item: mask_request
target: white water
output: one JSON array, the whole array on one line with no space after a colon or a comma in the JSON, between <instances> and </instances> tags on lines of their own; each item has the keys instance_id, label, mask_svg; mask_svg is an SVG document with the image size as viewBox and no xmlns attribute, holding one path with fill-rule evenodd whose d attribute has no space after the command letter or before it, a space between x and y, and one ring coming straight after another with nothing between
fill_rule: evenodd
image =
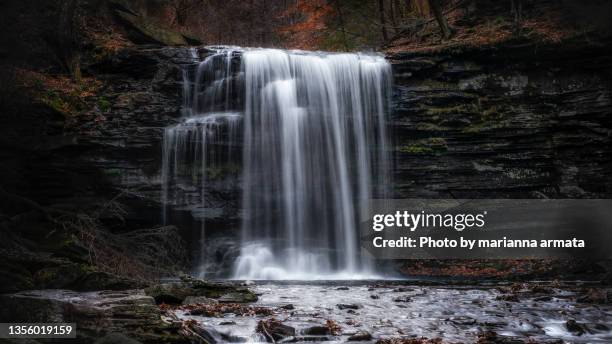
<instances>
[{"instance_id":1,"label":"white water","mask_svg":"<svg viewBox=\"0 0 612 344\"><path fill-rule=\"evenodd\" d=\"M238 142L232 133L239 126L234 124L227 134L222 134L233 118L242 118L242 202L243 216L240 254L235 263L234 278L253 279L361 278L369 274L368 263L361 258L358 241L358 209L375 195L381 196L389 182L385 116L391 84L390 66L381 56L356 54L332 54L264 49L240 50L241 58L240 71L234 71L231 56L238 49L221 50L203 60L197 68L193 84L184 86L185 115L187 119L177 126L167 129L164 141L164 204L177 204L176 187L170 186L180 173L176 168L182 164L176 159L187 152L201 162L200 171L190 172L201 183L200 197L205 204L206 172L220 137L231 144ZM237 73L242 77L239 84L244 86L244 116L227 112L232 108L233 80Z\"/></svg>"},{"instance_id":2,"label":"white water","mask_svg":"<svg viewBox=\"0 0 612 344\"><path fill-rule=\"evenodd\" d=\"M200 217L200 246L198 274L203 278L214 266L206 261L205 243L207 239L205 223L206 215L215 210L208 207L206 196L207 185L214 181L206 179L208 175L222 168L232 161L232 149L237 145L241 120L241 112L231 111L228 100L232 90L231 67L233 49L220 50L199 61L196 49L191 49L191 57L197 65L194 76L191 76L187 68L183 69L183 103L182 110L183 118L179 124L166 128L164 132L162 159L162 190L163 222L167 222L168 206L190 210L195 217ZM193 208L192 204L200 204Z\"/></svg>"}]
</instances>

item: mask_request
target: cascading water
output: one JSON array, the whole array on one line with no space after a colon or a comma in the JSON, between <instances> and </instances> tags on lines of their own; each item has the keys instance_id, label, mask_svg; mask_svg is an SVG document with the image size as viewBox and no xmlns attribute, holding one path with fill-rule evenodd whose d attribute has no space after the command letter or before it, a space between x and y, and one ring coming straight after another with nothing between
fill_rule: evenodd
<instances>
[{"instance_id":1,"label":"cascading water","mask_svg":"<svg viewBox=\"0 0 612 344\"><path fill-rule=\"evenodd\" d=\"M205 277L211 266L206 260L205 244L206 238L205 220L210 209L206 196L208 184L215 183L208 176L225 167L233 161L232 151L238 144L241 112L232 111L229 100L235 81L232 77L233 50L218 50L200 62L196 49L191 49L191 57L197 68L191 73L187 65L183 70L183 94L182 119L180 123L165 129L163 138L162 171L162 190L163 222L167 223L167 211L169 205L186 210L190 210L193 216L200 219L200 245L198 274Z\"/></svg>"},{"instance_id":2,"label":"cascading water","mask_svg":"<svg viewBox=\"0 0 612 344\"><path fill-rule=\"evenodd\" d=\"M239 138L227 139L240 126L233 121L241 121L242 130L242 233L240 254L235 262L234 277L241 279L291 279L318 278L355 277L366 270L366 263L360 257L358 238L358 210L372 197L381 194L388 183L387 133L385 127L385 116L391 84L390 66L381 56L357 54L331 54L265 49L217 50L198 65L192 85L184 86L185 112L186 119L178 125L167 129L164 138L164 204L177 204L177 188L170 185L182 176L181 166L192 166L187 175L199 182L201 202L205 201L206 171L215 152L215 141L225 132L225 141L237 145ZM242 114L229 113L235 93L242 93L244 98ZM239 71L232 64L233 53L241 54ZM237 84L243 89L233 92Z\"/></svg>"}]
</instances>

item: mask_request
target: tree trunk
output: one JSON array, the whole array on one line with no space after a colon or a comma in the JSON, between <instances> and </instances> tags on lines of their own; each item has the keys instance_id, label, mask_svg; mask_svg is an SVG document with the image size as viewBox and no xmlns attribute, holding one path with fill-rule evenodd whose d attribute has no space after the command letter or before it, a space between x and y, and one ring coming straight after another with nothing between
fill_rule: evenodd
<instances>
[{"instance_id":1,"label":"tree trunk","mask_svg":"<svg viewBox=\"0 0 612 344\"><path fill-rule=\"evenodd\" d=\"M404 13L404 9L401 4L400 0L393 0L395 5L394 6L400 19L404 19L405 15Z\"/></svg>"},{"instance_id":2,"label":"tree trunk","mask_svg":"<svg viewBox=\"0 0 612 344\"><path fill-rule=\"evenodd\" d=\"M350 50L349 49L346 34L345 26L343 17L340 5L339 0L335 0L334 3L335 5L339 23L342 36L343 44L346 51Z\"/></svg>"},{"instance_id":3,"label":"tree trunk","mask_svg":"<svg viewBox=\"0 0 612 344\"><path fill-rule=\"evenodd\" d=\"M79 82L81 81L80 59L80 41L77 23L77 13L78 0L70 0L62 3L60 9L58 31L58 43L59 55L66 70L70 74L74 81Z\"/></svg>"},{"instance_id":4,"label":"tree trunk","mask_svg":"<svg viewBox=\"0 0 612 344\"><path fill-rule=\"evenodd\" d=\"M449 27L445 17L442 11L441 5L439 0L429 0L429 4L431 9L440 28L442 35L443 39L447 39L451 37L451 31Z\"/></svg>"},{"instance_id":5,"label":"tree trunk","mask_svg":"<svg viewBox=\"0 0 612 344\"><path fill-rule=\"evenodd\" d=\"M395 31L397 31L398 25L398 23L396 17L397 7L394 6L394 1L390 1L389 4L389 12L394 32Z\"/></svg>"},{"instance_id":6,"label":"tree trunk","mask_svg":"<svg viewBox=\"0 0 612 344\"><path fill-rule=\"evenodd\" d=\"M384 7L384 0L379 0L378 3L380 18L382 34L384 43L388 42L388 38L389 40L386 24L385 12Z\"/></svg>"},{"instance_id":7,"label":"tree trunk","mask_svg":"<svg viewBox=\"0 0 612 344\"><path fill-rule=\"evenodd\" d=\"M514 16L514 33L516 36L520 36L522 31L522 0L511 0L511 11Z\"/></svg>"}]
</instances>

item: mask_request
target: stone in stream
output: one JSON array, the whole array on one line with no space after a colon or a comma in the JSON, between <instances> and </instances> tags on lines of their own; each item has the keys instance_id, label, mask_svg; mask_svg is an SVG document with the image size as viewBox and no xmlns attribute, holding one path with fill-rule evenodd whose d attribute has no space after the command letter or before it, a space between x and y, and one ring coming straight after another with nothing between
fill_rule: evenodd
<instances>
[{"instance_id":1,"label":"stone in stream","mask_svg":"<svg viewBox=\"0 0 612 344\"><path fill-rule=\"evenodd\" d=\"M401 297L394 298L393 301L396 302L411 302L411 298L408 296L399 296Z\"/></svg>"},{"instance_id":2,"label":"stone in stream","mask_svg":"<svg viewBox=\"0 0 612 344\"><path fill-rule=\"evenodd\" d=\"M305 335L319 336L323 336L330 335L331 331L329 327L325 326L313 326L303 330L302 333Z\"/></svg>"},{"instance_id":3,"label":"stone in stream","mask_svg":"<svg viewBox=\"0 0 612 344\"><path fill-rule=\"evenodd\" d=\"M169 304L182 304L189 296L202 297L218 300L218 302L241 303L257 302L257 296L247 288L230 283L213 283L205 281L192 279L179 282L165 283L152 286L145 289L146 294L153 297L158 304L164 303Z\"/></svg>"},{"instance_id":4,"label":"stone in stream","mask_svg":"<svg viewBox=\"0 0 612 344\"><path fill-rule=\"evenodd\" d=\"M583 295L577 298L577 302L587 303L602 304L609 303L612 298L610 297L609 292L605 289L599 289L591 288Z\"/></svg>"},{"instance_id":5,"label":"stone in stream","mask_svg":"<svg viewBox=\"0 0 612 344\"><path fill-rule=\"evenodd\" d=\"M341 310L356 310L361 308L361 306L357 304L337 304L336 306Z\"/></svg>"},{"instance_id":6,"label":"stone in stream","mask_svg":"<svg viewBox=\"0 0 612 344\"><path fill-rule=\"evenodd\" d=\"M273 318L265 320L260 320L256 328L256 332L261 333L265 337L268 342L274 342L288 338L296 336L296 331L293 327L286 325L279 321Z\"/></svg>"},{"instance_id":7,"label":"stone in stream","mask_svg":"<svg viewBox=\"0 0 612 344\"><path fill-rule=\"evenodd\" d=\"M348 341L368 341L372 340L372 336L369 332L365 331L359 331L353 335L349 336Z\"/></svg>"},{"instance_id":8,"label":"stone in stream","mask_svg":"<svg viewBox=\"0 0 612 344\"><path fill-rule=\"evenodd\" d=\"M575 335L580 336L586 333L588 329L587 330L586 326L578 323L575 320L571 319L566 322L565 326L568 331Z\"/></svg>"},{"instance_id":9,"label":"stone in stream","mask_svg":"<svg viewBox=\"0 0 612 344\"><path fill-rule=\"evenodd\" d=\"M218 302L223 303L249 303L257 301L258 297L253 293L247 290L242 290L240 291L232 292L221 296L218 300Z\"/></svg>"}]
</instances>

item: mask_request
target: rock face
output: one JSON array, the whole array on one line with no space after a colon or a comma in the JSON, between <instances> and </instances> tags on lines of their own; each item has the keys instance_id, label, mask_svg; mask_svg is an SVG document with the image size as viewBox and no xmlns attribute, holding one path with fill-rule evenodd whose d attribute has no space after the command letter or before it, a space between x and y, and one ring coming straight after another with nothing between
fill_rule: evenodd
<instances>
[{"instance_id":1,"label":"rock face","mask_svg":"<svg viewBox=\"0 0 612 344\"><path fill-rule=\"evenodd\" d=\"M160 309L156 306L153 298L145 295L141 290L132 290L119 292L111 291L105 291L81 293L64 290L42 290L0 295L0 319L4 322L76 322L77 336L75 343L90 343L103 336L128 336L133 341L137 341L141 343L188 343L189 341L179 334L181 324L162 320ZM125 335L116 335L120 333Z\"/></svg>"},{"instance_id":2,"label":"rock face","mask_svg":"<svg viewBox=\"0 0 612 344\"><path fill-rule=\"evenodd\" d=\"M609 197L612 193L612 176L606 172L612 162L611 140L612 84L608 75L601 74L612 66L609 44L596 47L577 42L569 42L562 45L545 47L525 46L510 46L438 53L396 53L388 56L394 66L395 84L392 121L395 143L395 190L398 197L470 198L493 197L547 197L554 198L577 197Z\"/></svg>"},{"instance_id":3,"label":"rock face","mask_svg":"<svg viewBox=\"0 0 612 344\"><path fill-rule=\"evenodd\" d=\"M434 53L396 53L388 56L394 67L395 83L390 127L394 135L394 189L396 197L436 197L459 198L482 197L611 197L612 176L608 172L612 162L611 139L612 83L608 75L602 74L612 66L609 44L596 47L569 43L553 47L500 47L477 50ZM78 130L68 136L62 129L65 124L59 115L47 107L32 105L3 126L11 130L1 138L4 169L0 176L7 191L36 200L42 204L68 208L111 198L126 189L121 200L127 211L119 228L155 228L161 224L161 146L164 128L177 123L181 117L183 66L195 66L193 54L203 57L210 52L203 48L193 49L141 45L123 50L112 56L83 64L84 73L96 76L105 85L101 95L104 100L103 117L79 119ZM239 227L239 217L229 219L224 215L207 222L207 262L215 260L227 270L237 251L231 230ZM172 209L172 222L191 245L192 257L200 250L200 227L189 210ZM239 195L223 194L223 204L214 206L235 210ZM81 254L77 246L73 254ZM31 281L21 283L33 287Z\"/></svg>"}]
</instances>

